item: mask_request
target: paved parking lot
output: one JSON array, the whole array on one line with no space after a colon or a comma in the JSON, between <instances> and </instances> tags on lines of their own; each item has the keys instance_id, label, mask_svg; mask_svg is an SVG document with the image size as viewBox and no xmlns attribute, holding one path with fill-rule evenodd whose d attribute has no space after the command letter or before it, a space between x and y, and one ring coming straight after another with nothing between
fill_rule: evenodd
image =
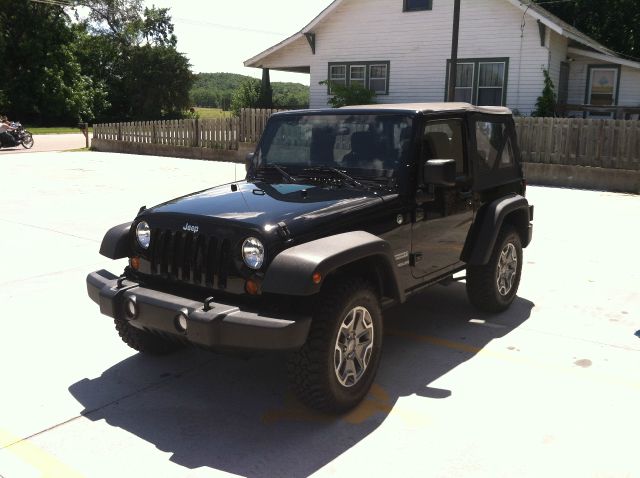
<instances>
[{"instance_id":1,"label":"paved parking lot","mask_svg":"<svg viewBox=\"0 0 640 478\"><path fill-rule=\"evenodd\" d=\"M529 187L529 199L536 207L534 242L525 252L525 266L518 300L508 312L493 316L476 313L467 302L463 284L436 287L386 314L386 337L380 372L368 399L355 411L336 419L304 410L285 389L284 357L232 358L190 349L165 359L139 356L120 342L111 323L86 295L85 275L99 268L121 271L123 262L115 264L97 254L101 238L109 227L132 219L139 207L244 176L241 165L96 153L0 155L0 303L2 307L0 413L0 475L4 478L39 476L72 477L158 476L179 477L235 475L258 477L340 476L529 477L639 477L638 432L640 428L640 258L640 197L600 192Z\"/></svg>"}]
</instances>

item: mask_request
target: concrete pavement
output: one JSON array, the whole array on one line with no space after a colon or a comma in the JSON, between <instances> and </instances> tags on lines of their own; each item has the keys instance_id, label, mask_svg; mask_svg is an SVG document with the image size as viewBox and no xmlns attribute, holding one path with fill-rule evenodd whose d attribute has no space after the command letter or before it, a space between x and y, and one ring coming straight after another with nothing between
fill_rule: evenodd
<instances>
[{"instance_id":1,"label":"concrete pavement","mask_svg":"<svg viewBox=\"0 0 640 478\"><path fill-rule=\"evenodd\" d=\"M141 357L121 343L111 323L86 296L85 274L102 267L117 272L124 266L97 255L100 241L108 227L130 220L141 207L243 176L243 165L96 153L40 154L23 156L0 156L0 299L3 330L0 334L0 357L3 373L0 407L0 476L7 478L31 476L131 476L196 477L232 475L249 476L377 476L492 477L640 476L637 431L640 427L640 336L640 256L636 250L640 227L640 197L587 191L529 187L529 199L536 207L533 245L525 251L525 266L518 299L509 311L495 316L476 313L467 302L463 284L436 287L386 314L384 355L377 380L367 400L353 412L335 419L303 409L287 392L283 356L243 359L187 350L166 358Z\"/></svg>"},{"instance_id":2,"label":"concrete pavement","mask_svg":"<svg viewBox=\"0 0 640 478\"><path fill-rule=\"evenodd\" d=\"M81 133L72 133L68 134L58 134L34 135L34 146L30 149L26 149L21 146L13 148L0 148L0 156L18 153L22 154L27 153L43 152L64 151L84 148L86 145L85 136Z\"/></svg>"}]
</instances>

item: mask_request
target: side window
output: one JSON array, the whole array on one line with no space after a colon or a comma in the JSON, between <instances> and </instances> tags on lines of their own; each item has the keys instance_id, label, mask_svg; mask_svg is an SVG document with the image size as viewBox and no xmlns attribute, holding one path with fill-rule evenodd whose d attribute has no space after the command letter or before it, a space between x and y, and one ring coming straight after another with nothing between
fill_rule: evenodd
<instances>
[{"instance_id":1,"label":"side window","mask_svg":"<svg viewBox=\"0 0 640 478\"><path fill-rule=\"evenodd\" d=\"M476 139L478 158L478 164L480 169L490 171L498 167L509 167L513 165L513 157L512 150L506 126L503 122L492 122L478 121L476 124Z\"/></svg>"},{"instance_id":2,"label":"side window","mask_svg":"<svg viewBox=\"0 0 640 478\"><path fill-rule=\"evenodd\" d=\"M501 121L488 121L480 120L476 122L475 130L476 136L476 152L475 157L476 173L477 179L481 187L499 183L511 177L516 166L513 149L507 125Z\"/></svg>"},{"instance_id":3,"label":"side window","mask_svg":"<svg viewBox=\"0 0 640 478\"><path fill-rule=\"evenodd\" d=\"M428 122L424 130L422 149L423 160L436 159L454 159L456 162L456 171L458 175L463 175L467 172L465 167L464 152L464 141L462 121L457 119L452 119L448 120Z\"/></svg>"}]
</instances>

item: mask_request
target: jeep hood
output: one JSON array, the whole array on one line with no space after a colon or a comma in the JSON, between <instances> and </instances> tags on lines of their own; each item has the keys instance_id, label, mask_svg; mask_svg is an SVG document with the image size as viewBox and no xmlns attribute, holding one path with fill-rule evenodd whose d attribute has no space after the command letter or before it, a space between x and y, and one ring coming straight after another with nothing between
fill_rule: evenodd
<instances>
[{"instance_id":1,"label":"jeep hood","mask_svg":"<svg viewBox=\"0 0 640 478\"><path fill-rule=\"evenodd\" d=\"M140 217L160 219L160 216L172 216L173 222L178 215L181 223L202 227L209 223L231 223L238 226L263 230L268 230L280 222L285 222L293 234L304 224L338 219L360 210L381 204L388 198L397 196L397 194L385 195L376 191L346 187L294 183L278 184L242 181L242 182L219 186L169 201L143 212Z\"/></svg>"}]
</instances>

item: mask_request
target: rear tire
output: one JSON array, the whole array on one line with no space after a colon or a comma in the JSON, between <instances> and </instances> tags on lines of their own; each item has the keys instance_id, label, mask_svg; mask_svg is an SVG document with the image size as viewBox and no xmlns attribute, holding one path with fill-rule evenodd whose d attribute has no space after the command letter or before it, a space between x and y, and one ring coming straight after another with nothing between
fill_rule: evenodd
<instances>
[{"instance_id":1,"label":"rear tire","mask_svg":"<svg viewBox=\"0 0 640 478\"><path fill-rule=\"evenodd\" d=\"M120 338L130 347L139 352L150 355L167 355L183 347L182 344L170 341L131 326L126 320L120 319L113 319Z\"/></svg>"},{"instance_id":2,"label":"rear tire","mask_svg":"<svg viewBox=\"0 0 640 478\"><path fill-rule=\"evenodd\" d=\"M325 289L321 293L308 337L304 346L292 356L288 365L289 379L292 387L298 398L309 407L326 412L344 412L358 405L367 394L374 380L380 359L383 334L382 315L378 298L372 286L359 279L343 279L327 284Z\"/></svg>"},{"instance_id":3,"label":"rear tire","mask_svg":"<svg viewBox=\"0 0 640 478\"><path fill-rule=\"evenodd\" d=\"M469 266L467 270L466 289L469 300L479 310L492 313L502 312L508 308L515 298L521 277L523 255L520 235L510 226L506 226L501 230L488 263L480 266Z\"/></svg>"}]
</instances>

